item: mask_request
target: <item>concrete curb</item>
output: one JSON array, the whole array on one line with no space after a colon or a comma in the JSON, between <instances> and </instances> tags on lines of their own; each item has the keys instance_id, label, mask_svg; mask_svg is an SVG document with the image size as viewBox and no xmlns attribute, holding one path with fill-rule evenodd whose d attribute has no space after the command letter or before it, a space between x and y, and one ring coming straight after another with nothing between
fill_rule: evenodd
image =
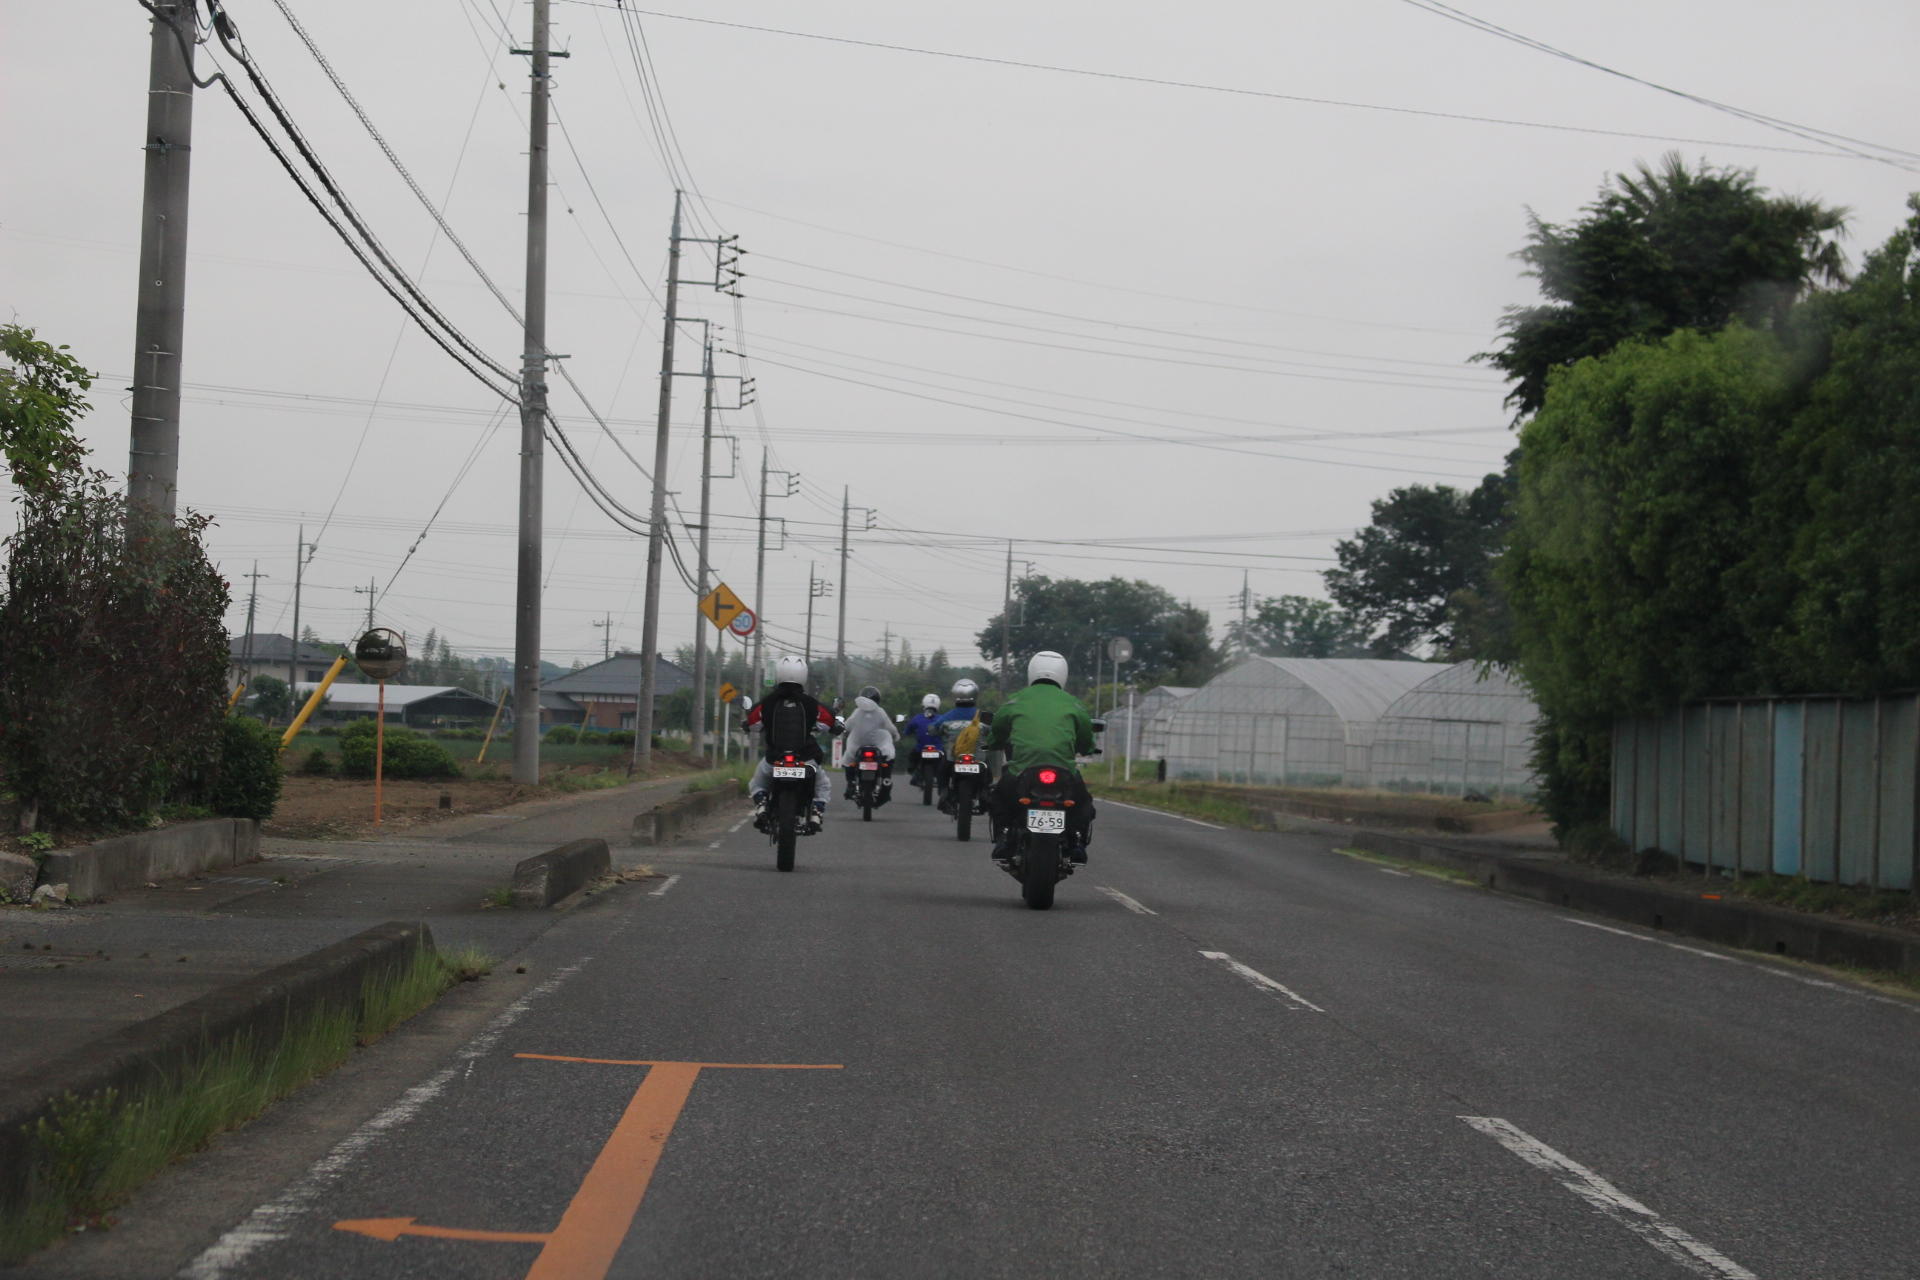
<instances>
[{"instance_id":1,"label":"concrete curb","mask_svg":"<svg viewBox=\"0 0 1920 1280\"><path fill-rule=\"evenodd\" d=\"M740 796L744 789L737 779L729 778L712 790L683 793L635 817L632 838L633 845L661 845L670 843L697 820L710 815Z\"/></svg>"},{"instance_id":2,"label":"concrete curb","mask_svg":"<svg viewBox=\"0 0 1920 1280\"><path fill-rule=\"evenodd\" d=\"M0 1080L0 1212L22 1201L37 1154L33 1127L65 1098L85 1099L112 1090L123 1096L161 1085L197 1065L235 1037L247 1034L264 1057L304 1018L325 1008L358 1009L367 981L403 972L421 949L433 950L432 938L424 923L391 922L365 931L283 965L216 990L163 1013L79 1047L55 1059Z\"/></svg>"},{"instance_id":3,"label":"concrete curb","mask_svg":"<svg viewBox=\"0 0 1920 1280\"><path fill-rule=\"evenodd\" d=\"M182 877L259 858L259 823L250 819L220 818L186 823L151 831L116 837L50 853L44 858L37 881L41 885L67 884L70 902L97 899L112 891L138 887L155 880Z\"/></svg>"},{"instance_id":4,"label":"concrete curb","mask_svg":"<svg viewBox=\"0 0 1920 1280\"><path fill-rule=\"evenodd\" d=\"M1337 836L1354 849L1465 871L1493 890L1659 930L1700 938L1754 951L1823 963L1850 965L1904 973L1920 973L1920 938L1869 924L1811 915L1735 898L1706 899L1700 893L1653 882L1624 879L1544 859L1493 855L1375 832L1357 830Z\"/></svg>"},{"instance_id":5,"label":"concrete curb","mask_svg":"<svg viewBox=\"0 0 1920 1280\"><path fill-rule=\"evenodd\" d=\"M611 871L610 849L604 840L593 838L578 840L523 860L515 866L512 881L512 904L518 908L546 908L571 896Z\"/></svg>"}]
</instances>

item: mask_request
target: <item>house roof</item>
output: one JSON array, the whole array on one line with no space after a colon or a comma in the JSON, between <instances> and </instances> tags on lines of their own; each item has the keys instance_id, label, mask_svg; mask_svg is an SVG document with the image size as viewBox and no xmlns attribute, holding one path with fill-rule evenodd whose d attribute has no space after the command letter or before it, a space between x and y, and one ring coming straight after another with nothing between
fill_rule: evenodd
<instances>
[{"instance_id":1,"label":"house roof","mask_svg":"<svg viewBox=\"0 0 1920 1280\"><path fill-rule=\"evenodd\" d=\"M252 662L286 662L291 659L294 642L291 637L277 633L253 633L249 635L229 635L230 660L238 662L244 659L249 651L249 640ZM334 654L304 642L298 645L297 661L331 664Z\"/></svg>"},{"instance_id":2,"label":"house roof","mask_svg":"<svg viewBox=\"0 0 1920 1280\"><path fill-rule=\"evenodd\" d=\"M389 711L399 711L418 703L447 695L456 695L491 708L493 704L479 695L456 686L424 686L389 684L385 686L385 705ZM348 685L336 682L328 690L328 709L335 711L376 711L379 705L380 689L378 685ZM300 693L309 695L318 685L314 682L300 682L295 686Z\"/></svg>"},{"instance_id":3,"label":"house roof","mask_svg":"<svg viewBox=\"0 0 1920 1280\"><path fill-rule=\"evenodd\" d=\"M599 696L637 700L643 669L641 655L621 652L608 659L544 682L544 689L576 698ZM692 686L691 674L670 660L658 656L656 660L656 695L664 696Z\"/></svg>"}]
</instances>

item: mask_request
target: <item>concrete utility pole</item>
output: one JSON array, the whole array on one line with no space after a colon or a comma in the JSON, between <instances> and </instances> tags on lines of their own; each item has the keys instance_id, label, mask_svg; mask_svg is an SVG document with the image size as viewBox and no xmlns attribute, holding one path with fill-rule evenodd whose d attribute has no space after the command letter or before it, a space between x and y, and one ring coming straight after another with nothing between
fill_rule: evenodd
<instances>
[{"instance_id":1,"label":"concrete utility pole","mask_svg":"<svg viewBox=\"0 0 1920 1280\"><path fill-rule=\"evenodd\" d=\"M785 487L782 498L791 498L799 491L799 473L769 468L768 451L763 448L760 485L755 596L753 607L758 624L753 638L752 681L766 680L765 649L766 628L763 609L767 528L768 477L775 474L782 477ZM781 543L785 544L783 520Z\"/></svg>"},{"instance_id":2,"label":"concrete utility pole","mask_svg":"<svg viewBox=\"0 0 1920 1280\"><path fill-rule=\"evenodd\" d=\"M1009 539L1005 577L1003 608L1003 652L1000 683L1001 692L1005 692L1009 681L1011 668L1011 647L1013 542Z\"/></svg>"},{"instance_id":3,"label":"concrete utility pole","mask_svg":"<svg viewBox=\"0 0 1920 1280\"><path fill-rule=\"evenodd\" d=\"M547 399L546 366L548 358L545 330L547 278L548 166L548 123L550 76L549 17L550 0L533 0L532 49L514 52L530 54L529 156L523 354L521 385L521 441L514 684L513 781L537 785L540 775L541 576L543 511L543 449Z\"/></svg>"},{"instance_id":4,"label":"concrete utility pole","mask_svg":"<svg viewBox=\"0 0 1920 1280\"><path fill-rule=\"evenodd\" d=\"M704 599L709 589L709 544L712 425L714 406L713 344L709 328L703 350L703 375L704 387L702 433L700 517L698 540L697 590L699 599ZM694 694L691 705L691 751L695 756L704 754L706 745L707 631L706 618L696 613L695 631Z\"/></svg>"},{"instance_id":5,"label":"concrete utility pole","mask_svg":"<svg viewBox=\"0 0 1920 1280\"><path fill-rule=\"evenodd\" d=\"M665 530L666 481L669 447L669 419L672 398L674 342L678 323L677 302L681 248L682 193L676 189L670 240L652 494L645 588L641 678L636 709L633 768L638 770L650 767L653 709L657 680L660 581Z\"/></svg>"},{"instance_id":6,"label":"concrete utility pole","mask_svg":"<svg viewBox=\"0 0 1920 1280\"><path fill-rule=\"evenodd\" d=\"M850 490L843 485L843 511L839 588L839 622L836 652L837 681L836 698L838 703L844 704L846 689L846 660L845 641L847 617L850 511ZM872 509L863 507L863 529L871 530L877 522L877 513Z\"/></svg>"},{"instance_id":7,"label":"concrete utility pole","mask_svg":"<svg viewBox=\"0 0 1920 1280\"><path fill-rule=\"evenodd\" d=\"M196 0L152 0L150 72L145 154L128 475L128 496L133 502L171 518L175 511L177 491L193 96L193 58Z\"/></svg>"},{"instance_id":8,"label":"concrete utility pole","mask_svg":"<svg viewBox=\"0 0 1920 1280\"><path fill-rule=\"evenodd\" d=\"M603 630L603 661L611 658L611 631L612 623L611 614L604 616L602 620L594 620L591 624L595 629Z\"/></svg>"},{"instance_id":9,"label":"concrete utility pole","mask_svg":"<svg viewBox=\"0 0 1920 1280\"><path fill-rule=\"evenodd\" d=\"M244 681L251 682L255 622L257 598L257 583L259 579L271 576L261 573L258 569L258 560L253 561L253 571L245 575L250 581L247 615L243 645L242 667L245 672Z\"/></svg>"},{"instance_id":10,"label":"concrete utility pole","mask_svg":"<svg viewBox=\"0 0 1920 1280\"><path fill-rule=\"evenodd\" d=\"M833 594L833 583L815 577L816 562L809 562L809 583L807 617L803 655L805 660L811 669L811 645L813 633L813 619L814 615L813 600Z\"/></svg>"},{"instance_id":11,"label":"concrete utility pole","mask_svg":"<svg viewBox=\"0 0 1920 1280\"><path fill-rule=\"evenodd\" d=\"M374 616L375 600L377 592L376 579L370 578L368 587L363 589L358 587L353 588L354 594L364 594L367 598L367 609L366 630L371 631L374 626Z\"/></svg>"},{"instance_id":12,"label":"concrete utility pole","mask_svg":"<svg viewBox=\"0 0 1920 1280\"><path fill-rule=\"evenodd\" d=\"M1241 594L1240 640L1239 649L1243 658L1251 651L1248 630L1250 597L1248 572L1243 569L1243 588Z\"/></svg>"},{"instance_id":13,"label":"concrete utility pole","mask_svg":"<svg viewBox=\"0 0 1920 1280\"><path fill-rule=\"evenodd\" d=\"M317 546L307 543L304 537L304 525L299 526L295 563L295 585L293 607L292 635L288 659L288 685L291 692L297 685L298 650L301 643L301 631L300 620L304 566L310 559Z\"/></svg>"}]
</instances>

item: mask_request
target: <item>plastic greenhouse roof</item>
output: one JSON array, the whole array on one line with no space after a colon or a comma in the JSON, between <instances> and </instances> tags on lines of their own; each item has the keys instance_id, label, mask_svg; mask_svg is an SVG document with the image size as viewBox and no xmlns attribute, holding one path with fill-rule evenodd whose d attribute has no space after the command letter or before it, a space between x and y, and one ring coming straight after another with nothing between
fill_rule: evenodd
<instances>
[{"instance_id":1,"label":"plastic greenhouse roof","mask_svg":"<svg viewBox=\"0 0 1920 1280\"><path fill-rule=\"evenodd\" d=\"M1466 720L1481 722L1531 723L1538 719L1539 711L1526 689L1497 668L1482 678L1475 662L1463 662L1446 666L1394 702L1385 712L1385 719Z\"/></svg>"},{"instance_id":2,"label":"plastic greenhouse roof","mask_svg":"<svg viewBox=\"0 0 1920 1280\"><path fill-rule=\"evenodd\" d=\"M1410 661L1374 659L1314 659L1255 657L1231 670L1239 670L1252 663L1266 664L1295 679L1326 700L1336 715L1348 723L1365 723L1379 720L1392 702L1434 675L1438 669L1434 664Z\"/></svg>"}]
</instances>

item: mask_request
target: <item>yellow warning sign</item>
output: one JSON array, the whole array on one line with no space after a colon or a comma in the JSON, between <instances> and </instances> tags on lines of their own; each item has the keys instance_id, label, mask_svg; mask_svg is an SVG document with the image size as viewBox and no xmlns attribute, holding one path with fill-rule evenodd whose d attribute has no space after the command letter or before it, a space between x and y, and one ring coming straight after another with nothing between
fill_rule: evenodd
<instances>
[{"instance_id":1,"label":"yellow warning sign","mask_svg":"<svg viewBox=\"0 0 1920 1280\"><path fill-rule=\"evenodd\" d=\"M725 583L720 583L699 602L699 611L721 630L726 630L737 615L746 610L746 606Z\"/></svg>"},{"instance_id":2,"label":"yellow warning sign","mask_svg":"<svg viewBox=\"0 0 1920 1280\"><path fill-rule=\"evenodd\" d=\"M718 690L718 697L722 702L730 703L738 697L740 691L730 683L723 681Z\"/></svg>"}]
</instances>

